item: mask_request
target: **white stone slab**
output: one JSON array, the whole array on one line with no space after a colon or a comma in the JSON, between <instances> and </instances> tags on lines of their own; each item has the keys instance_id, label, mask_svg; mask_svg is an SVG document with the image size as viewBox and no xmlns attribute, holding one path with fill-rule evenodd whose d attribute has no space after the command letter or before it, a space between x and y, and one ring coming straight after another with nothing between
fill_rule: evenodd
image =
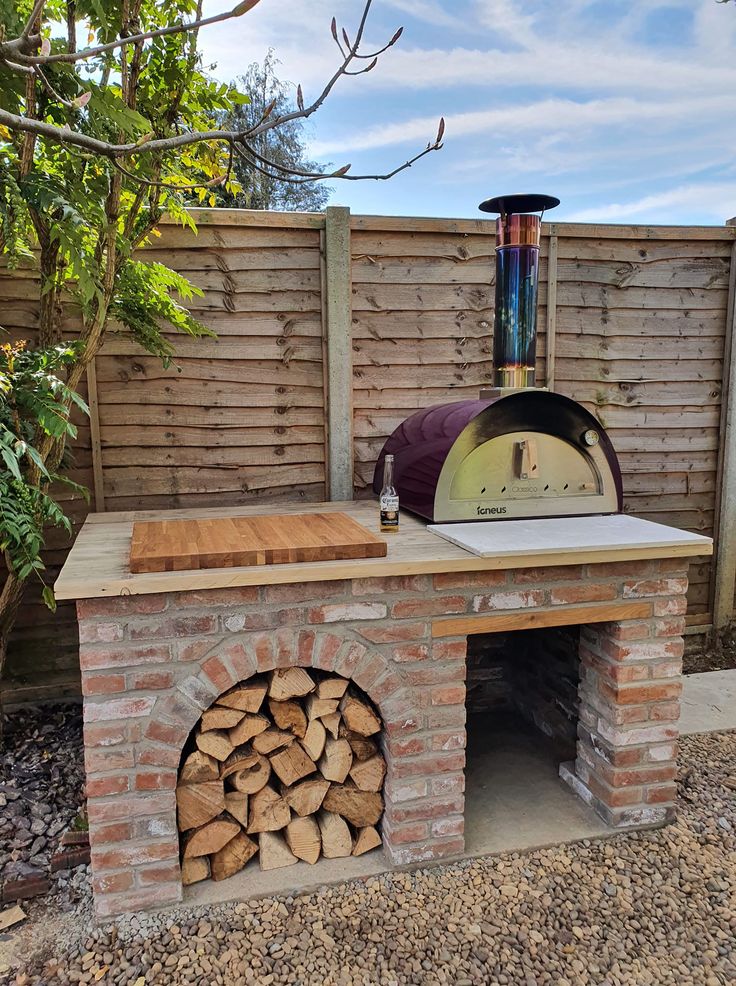
<instances>
[{"instance_id":1,"label":"white stone slab","mask_svg":"<svg viewBox=\"0 0 736 986\"><path fill-rule=\"evenodd\" d=\"M702 548L702 554L711 554L713 539L626 515L620 515L532 519L429 525L427 530L480 557L516 556L548 554L558 554L562 551L577 552L631 549Z\"/></svg>"}]
</instances>

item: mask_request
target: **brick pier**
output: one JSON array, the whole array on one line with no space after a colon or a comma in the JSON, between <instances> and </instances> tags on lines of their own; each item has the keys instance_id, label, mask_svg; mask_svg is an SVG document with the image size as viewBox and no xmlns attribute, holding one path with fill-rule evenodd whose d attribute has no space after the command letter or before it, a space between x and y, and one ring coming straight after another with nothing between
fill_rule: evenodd
<instances>
[{"instance_id":1,"label":"brick pier","mask_svg":"<svg viewBox=\"0 0 736 986\"><path fill-rule=\"evenodd\" d=\"M96 908L99 917L180 901L182 895L174 793L182 747L201 714L225 690L256 673L293 664L334 671L352 679L376 704L384 721L383 743L388 765L384 794L386 807L382 825L386 853L391 864L403 865L452 857L464 851L465 690L467 635L533 626L581 624L577 760L562 770L566 780L609 824L623 826L661 824L673 817L687 560L677 559L483 572L361 578L334 581L118 596L78 601L84 707L87 786ZM606 612L635 613L633 617L602 621Z\"/></svg>"}]
</instances>

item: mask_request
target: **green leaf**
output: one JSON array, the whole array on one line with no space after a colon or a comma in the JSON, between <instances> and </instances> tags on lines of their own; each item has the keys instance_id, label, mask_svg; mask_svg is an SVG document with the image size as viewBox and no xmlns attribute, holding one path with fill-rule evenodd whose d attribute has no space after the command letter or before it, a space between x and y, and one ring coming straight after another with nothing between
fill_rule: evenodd
<instances>
[{"instance_id":1,"label":"green leaf","mask_svg":"<svg viewBox=\"0 0 736 986\"><path fill-rule=\"evenodd\" d=\"M43 589L42 596L44 602L51 612L55 613L57 608L56 600L54 594L53 588L46 584Z\"/></svg>"}]
</instances>

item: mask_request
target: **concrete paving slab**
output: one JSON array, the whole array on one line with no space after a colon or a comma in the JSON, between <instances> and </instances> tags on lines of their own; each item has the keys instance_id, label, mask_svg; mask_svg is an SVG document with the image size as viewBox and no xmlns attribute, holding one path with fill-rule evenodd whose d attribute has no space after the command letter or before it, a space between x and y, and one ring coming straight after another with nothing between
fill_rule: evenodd
<instances>
[{"instance_id":1,"label":"concrete paving slab","mask_svg":"<svg viewBox=\"0 0 736 986\"><path fill-rule=\"evenodd\" d=\"M684 676L681 703L682 712L679 727L682 735L713 732L736 729L736 669L720 671L712 671Z\"/></svg>"}]
</instances>

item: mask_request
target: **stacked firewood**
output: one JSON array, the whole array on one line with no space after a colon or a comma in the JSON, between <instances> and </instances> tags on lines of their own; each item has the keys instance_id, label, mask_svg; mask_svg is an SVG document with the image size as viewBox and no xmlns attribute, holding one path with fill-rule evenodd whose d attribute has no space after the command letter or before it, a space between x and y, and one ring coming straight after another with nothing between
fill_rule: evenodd
<instances>
[{"instance_id":1,"label":"stacked firewood","mask_svg":"<svg viewBox=\"0 0 736 986\"><path fill-rule=\"evenodd\" d=\"M313 865L321 856L332 858L359 855L382 844L377 827L383 811L382 786L387 766L376 741L382 723L373 706L344 678L293 667L258 676L224 693L202 717L190 741L191 750L182 762L176 794L182 847L182 878L186 885L208 878L223 880L240 871L257 854L262 870L290 865L301 859Z\"/></svg>"}]
</instances>

